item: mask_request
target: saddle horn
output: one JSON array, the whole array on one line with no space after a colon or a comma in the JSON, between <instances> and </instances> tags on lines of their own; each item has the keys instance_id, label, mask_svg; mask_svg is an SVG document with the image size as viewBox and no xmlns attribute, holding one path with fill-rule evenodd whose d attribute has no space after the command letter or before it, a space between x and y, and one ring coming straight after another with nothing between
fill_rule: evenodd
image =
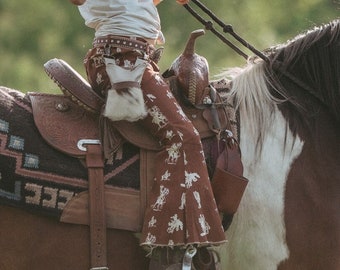
<instances>
[{"instance_id":1,"label":"saddle horn","mask_svg":"<svg viewBox=\"0 0 340 270\"><path fill-rule=\"evenodd\" d=\"M209 68L207 60L203 57L195 53L195 42L198 37L204 35L205 33L204 29L200 29L192 32L187 42L183 52L180 56L176 58L169 69L177 78L178 83L185 96L191 104L196 105L202 101L202 97L205 95L206 89L209 85Z\"/></svg>"},{"instance_id":2,"label":"saddle horn","mask_svg":"<svg viewBox=\"0 0 340 270\"><path fill-rule=\"evenodd\" d=\"M183 55L193 55L195 52L195 42L197 38L197 37L201 36L205 34L205 31L203 29L200 29L193 31L190 36L188 40L184 50L182 54Z\"/></svg>"}]
</instances>

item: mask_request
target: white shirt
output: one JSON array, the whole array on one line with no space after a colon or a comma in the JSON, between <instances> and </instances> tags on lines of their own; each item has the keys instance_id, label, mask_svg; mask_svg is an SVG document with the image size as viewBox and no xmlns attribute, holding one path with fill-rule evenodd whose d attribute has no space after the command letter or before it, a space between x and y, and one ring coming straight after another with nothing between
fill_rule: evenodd
<instances>
[{"instance_id":1,"label":"white shirt","mask_svg":"<svg viewBox=\"0 0 340 270\"><path fill-rule=\"evenodd\" d=\"M152 0L87 0L84 4L78 7L81 15L84 19L87 26L95 29L95 37L111 35L138 37L155 40L159 43L164 43L164 37L161 31L160 20L157 9Z\"/></svg>"}]
</instances>

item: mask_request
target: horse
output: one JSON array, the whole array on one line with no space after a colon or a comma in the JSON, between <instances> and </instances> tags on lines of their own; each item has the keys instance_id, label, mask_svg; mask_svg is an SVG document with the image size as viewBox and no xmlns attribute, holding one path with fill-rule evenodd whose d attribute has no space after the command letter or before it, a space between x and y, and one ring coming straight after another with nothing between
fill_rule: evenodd
<instances>
[{"instance_id":1,"label":"horse","mask_svg":"<svg viewBox=\"0 0 340 270\"><path fill-rule=\"evenodd\" d=\"M250 59L245 67L231 70L222 77L231 76L224 102L236 107L239 113L238 134L245 176L249 182L239 207L226 233L229 242L219 250L222 260L222 269L245 270L250 269L265 270L319 270L323 269L336 270L340 268L340 213L340 177L339 168L340 102L339 80L340 58L340 24L337 20L310 30L283 44L264 51L270 61L255 58ZM1 204L0 209L0 223L1 269L87 269L89 262L88 230L86 226L60 223L50 218L37 216L24 210ZM64 176L68 170L81 171L79 161L64 155L48 147L35 129L30 112L30 103L21 92L1 87L0 112L0 190L7 179L18 177L12 170L23 172L20 179L12 179L12 192L0 191L0 196L15 199L24 189L20 184L27 172L31 184L27 196L31 199L33 187L45 194L45 201L51 201L51 189L40 189L34 178L30 178L37 169L36 158L38 148L43 148L52 153L48 160L40 159L41 164L55 165L47 174L54 175L62 170ZM139 248L136 234L121 230L108 230L108 255L109 266L114 269L147 269L146 253ZM34 135L23 143L19 131ZM85 177L75 173L74 181L78 183ZM130 156L139 151L129 146ZM16 120L6 121L9 112ZM213 82L217 86L221 81ZM38 138L39 143L32 138Z\"/></svg>"},{"instance_id":2,"label":"horse","mask_svg":"<svg viewBox=\"0 0 340 270\"><path fill-rule=\"evenodd\" d=\"M254 269L303 270L340 269L340 149L340 21L336 20L329 23L309 30L282 44L272 47L265 51L268 61L253 57L243 69L232 69L222 75L232 77L232 87L228 99L232 100L240 113L240 144L245 177L249 178L249 183L237 212L227 233L229 241L225 255L225 263L223 269Z\"/></svg>"}]
</instances>

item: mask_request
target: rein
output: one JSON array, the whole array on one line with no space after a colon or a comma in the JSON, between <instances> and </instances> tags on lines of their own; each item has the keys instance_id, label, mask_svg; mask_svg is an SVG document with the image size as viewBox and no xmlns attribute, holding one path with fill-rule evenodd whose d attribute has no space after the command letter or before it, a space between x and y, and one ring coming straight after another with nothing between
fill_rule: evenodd
<instances>
[{"instance_id":1,"label":"rein","mask_svg":"<svg viewBox=\"0 0 340 270\"><path fill-rule=\"evenodd\" d=\"M194 3L198 7L223 29L223 32L229 34L245 47L251 51L266 62L269 62L269 59L262 53L242 38L236 33L234 31L232 25L223 23L219 18L198 0L191 0L190 2ZM206 30L210 30L214 34L223 42L233 49L233 50L246 59L248 59L248 55L230 41L218 31L214 27L212 21L206 20L195 11L188 3L182 6L184 6L189 12L192 15L200 22L205 26Z\"/></svg>"},{"instance_id":2,"label":"rein","mask_svg":"<svg viewBox=\"0 0 340 270\"><path fill-rule=\"evenodd\" d=\"M267 64L270 62L269 58L250 44L236 33L234 31L232 25L226 24L219 19L216 15L203 4L198 0L191 0L190 3L193 3L206 14L216 23L223 29L223 32L229 34L245 47L251 51L260 58L264 60ZM222 34L214 28L213 22L209 20L206 20L193 9L188 3L182 6L184 6L192 16L193 16L201 23L205 26L206 30L210 30L214 34L223 42L233 49L233 50L246 59L248 59L248 55L245 53L238 47L230 41ZM282 69L279 63L273 63L273 68L278 71L287 78L300 87L305 90L324 105L327 107L324 101L316 92L313 88L308 85L286 70Z\"/></svg>"}]
</instances>

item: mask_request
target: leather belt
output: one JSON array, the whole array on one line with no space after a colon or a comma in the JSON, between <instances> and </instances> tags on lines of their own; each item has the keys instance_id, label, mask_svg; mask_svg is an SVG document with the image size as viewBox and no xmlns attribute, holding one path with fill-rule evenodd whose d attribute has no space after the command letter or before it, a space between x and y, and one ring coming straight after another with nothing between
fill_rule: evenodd
<instances>
[{"instance_id":1,"label":"leather belt","mask_svg":"<svg viewBox=\"0 0 340 270\"><path fill-rule=\"evenodd\" d=\"M150 53L151 49L152 50L153 46L151 45L146 41L142 39L128 37L114 36L106 36L104 37L99 37L93 40L93 46L96 47L108 46L124 48L135 50L140 50L146 53Z\"/></svg>"}]
</instances>

